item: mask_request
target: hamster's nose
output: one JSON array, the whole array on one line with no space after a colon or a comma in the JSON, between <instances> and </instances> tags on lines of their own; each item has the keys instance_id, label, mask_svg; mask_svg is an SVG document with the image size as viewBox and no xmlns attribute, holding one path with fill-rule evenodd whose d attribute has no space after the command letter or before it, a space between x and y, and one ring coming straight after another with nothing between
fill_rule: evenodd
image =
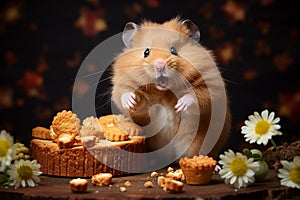
<instances>
[{"instance_id":1,"label":"hamster's nose","mask_svg":"<svg viewBox=\"0 0 300 200\"><path fill-rule=\"evenodd\" d=\"M164 71L165 65L165 61L163 59L159 58L155 61L155 67L158 72L160 72Z\"/></svg>"}]
</instances>

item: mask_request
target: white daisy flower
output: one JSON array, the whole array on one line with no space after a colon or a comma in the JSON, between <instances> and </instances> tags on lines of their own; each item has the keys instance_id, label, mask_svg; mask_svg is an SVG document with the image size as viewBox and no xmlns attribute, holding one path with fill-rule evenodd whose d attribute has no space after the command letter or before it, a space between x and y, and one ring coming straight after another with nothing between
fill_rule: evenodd
<instances>
[{"instance_id":1,"label":"white daisy flower","mask_svg":"<svg viewBox=\"0 0 300 200\"><path fill-rule=\"evenodd\" d=\"M32 160L34 161L19 159L21 160L15 160L13 165L11 167L7 172L10 177L9 179L13 182L9 185L11 186L15 186L15 188L19 188L20 186L24 187L28 186L33 187L37 185L40 181L40 179L41 178L37 177L43 173L40 170L40 164L38 164L36 160Z\"/></svg>"},{"instance_id":2,"label":"white daisy flower","mask_svg":"<svg viewBox=\"0 0 300 200\"><path fill-rule=\"evenodd\" d=\"M225 179L225 183L227 184L231 184L231 185L236 188L247 187L248 183L253 183L255 180L254 175L259 169L259 163L257 162L253 162L253 158L248 158L239 152L235 154L232 150L228 150L228 152L225 151L224 155L220 155L220 159L219 164L224 165L219 173L221 177L221 178Z\"/></svg>"},{"instance_id":3,"label":"white daisy flower","mask_svg":"<svg viewBox=\"0 0 300 200\"><path fill-rule=\"evenodd\" d=\"M13 159L15 155L15 151L13 146L14 142L14 140L12 136L7 132L4 130L2 130L0 134L0 172L2 172L7 168L5 167L10 166L11 162Z\"/></svg>"},{"instance_id":4,"label":"white daisy flower","mask_svg":"<svg viewBox=\"0 0 300 200\"><path fill-rule=\"evenodd\" d=\"M289 162L285 160L282 160L281 163L283 166L283 168L278 170L279 172L278 177L282 179L280 181L281 185L282 185L294 188L296 188L300 189L300 156L295 156L292 162Z\"/></svg>"},{"instance_id":5,"label":"white daisy flower","mask_svg":"<svg viewBox=\"0 0 300 200\"><path fill-rule=\"evenodd\" d=\"M254 112L254 115L251 115L247 118L250 119L245 121L245 125L240 129L242 129L241 133L246 135L243 136L245 137L247 142L253 143L262 144L266 145L269 142L267 141L273 137L271 136L278 135L282 135L281 131L277 131L282 127L278 124L276 124L280 121L280 117L274 118L275 116L274 111L269 114L269 110L265 110L261 112L261 116L258 112Z\"/></svg>"}]
</instances>

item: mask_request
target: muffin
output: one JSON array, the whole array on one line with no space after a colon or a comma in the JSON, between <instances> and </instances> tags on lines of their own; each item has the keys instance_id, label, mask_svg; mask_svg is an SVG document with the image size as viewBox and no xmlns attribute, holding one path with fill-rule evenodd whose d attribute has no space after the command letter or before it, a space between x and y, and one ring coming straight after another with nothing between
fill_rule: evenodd
<instances>
[{"instance_id":1,"label":"muffin","mask_svg":"<svg viewBox=\"0 0 300 200\"><path fill-rule=\"evenodd\" d=\"M77 178L75 179L74 179L70 181L69 182L70 187L71 191L78 193L86 192L87 191L88 181L85 179Z\"/></svg>"},{"instance_id":2,"label":"muffin","mask_svg":"<svg viewBox=\"0 0 300 200\"><path fill-rule=\"evenodd\" d=\"M214 170L216 165L216 160L210 157L201 155L199 156L194 156L193 158L185 157L184 157L180 159L179 163L184 175L186 183L192 185L201 185L208 184L211 179Z\"/></svg>"}]
</instances>

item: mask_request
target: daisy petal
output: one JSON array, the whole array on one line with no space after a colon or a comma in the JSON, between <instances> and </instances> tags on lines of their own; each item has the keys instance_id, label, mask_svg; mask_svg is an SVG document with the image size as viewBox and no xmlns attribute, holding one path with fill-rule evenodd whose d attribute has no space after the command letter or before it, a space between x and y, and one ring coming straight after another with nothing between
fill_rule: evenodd
<instances>
[{"instance_id":1,"label":"daisy petal","mask_svg":"<svg viewBox=\"0 0 300 200\"><path fill-rule=\"evenodd\" d=\"M271 112L267 120L267 121L272 122L275 116L275 113L273 112Z\"/></svg>"},{"instance_id":2,"label":"daisy petal","mask_svg":"<svg viewBox=\"0 0 300 200\"><path fill-rule=\"evenodd\" d=\"M267 121L268 119L268 110L264 110L261 115L263 117L261 118Z\"/></svg>"}]
</instances>

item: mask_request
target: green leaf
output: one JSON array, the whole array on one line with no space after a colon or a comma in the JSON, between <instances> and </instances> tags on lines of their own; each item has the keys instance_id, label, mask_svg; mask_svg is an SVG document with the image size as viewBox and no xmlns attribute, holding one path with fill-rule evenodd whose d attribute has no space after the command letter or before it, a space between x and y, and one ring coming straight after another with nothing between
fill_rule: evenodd
<instances>
[{"instance_id":1,"label":"green leaf","mask_svg":"<svg viewBox=\"0 0 300 200\"><path fill-rule=\"evenodd\" d=\"M255 160L261 160L262 158L262 152L261 151L256 149L253 149L251 150L252 156L254 159Z\"/></svg>"},{"instance_id":2,"label":"green leaf","mask_svg":"<svg viewBox=\"0 0 300 200\"><path fill-rule=\"evenodd\" d=\"M246 158L251 158L252 157L252 153L248 148L244 148L243 150L243 154L246 156L248 157Z\"/></svg>"},{"instance_id":3,"label":"green leaf","mask_svg":"<svg viewBox=\"0 0 300 200\"><path fill-rule=\"evenodd\" d=\"M0 174L0 183L1 185L7 182L8 180L8 176L5 174Z\"/></svg>"}]
</instances>

